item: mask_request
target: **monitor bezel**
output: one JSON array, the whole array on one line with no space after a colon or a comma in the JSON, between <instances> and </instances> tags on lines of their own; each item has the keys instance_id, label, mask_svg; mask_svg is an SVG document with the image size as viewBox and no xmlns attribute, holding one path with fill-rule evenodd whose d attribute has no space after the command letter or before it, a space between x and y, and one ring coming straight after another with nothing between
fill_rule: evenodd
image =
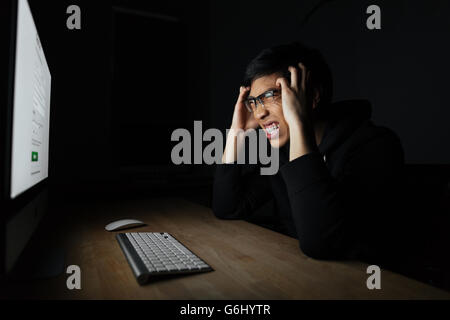
<instances>
[{"instance_id":1,"label":"monitor bezel","mask_svg":"<svg viewBox=\"0 0 450 320\"><path fill-rule=\"evenodd\" d=\"M6 108L2 108L3 136L3 146L0 157L3 161L2 168L3 175L2 179L2 183L4 187L1 196L1 201L5 210L2 218L7 219L19 209L23 207L38 195L48 184L48 176L34 185L30 187L13 198L11 196L11 168L12 146L13 113L14 103L14 92L16 49L17 30L18 0L4 1L4 5L10 7L10 9L6 8L6 12L10 12L9 19L7 18L9 26L4 29L5 33L9 32L9 45L5 50L5 54L9 57L1 60L6 64L3 69L7 71L7 82L3 89L6 97ZM33 15L33 21L35 26L38 30L35 20Z\"/></svg>"}]
</instances>

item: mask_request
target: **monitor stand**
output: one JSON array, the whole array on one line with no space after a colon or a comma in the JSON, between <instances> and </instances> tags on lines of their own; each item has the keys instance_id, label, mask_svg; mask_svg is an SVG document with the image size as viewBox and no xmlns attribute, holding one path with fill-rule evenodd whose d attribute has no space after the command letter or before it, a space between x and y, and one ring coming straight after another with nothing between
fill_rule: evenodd
<instances>
[{"instance_id":1,"label":"monitor stand","mask_svg":"<svg viewBox=\"0 0 450 320\"><path fill-rule=\"evenodd\" d=\"M54 277L58 276L64 272L65 255L64 250L60 244L52 238L52 230L54 226L50 225L53 220L48 213L48 189L46 187L23 206L15 210L6 223L5 234L5 262L6 277L10 279L40 279Z\"/></svg>"}]
</instances>

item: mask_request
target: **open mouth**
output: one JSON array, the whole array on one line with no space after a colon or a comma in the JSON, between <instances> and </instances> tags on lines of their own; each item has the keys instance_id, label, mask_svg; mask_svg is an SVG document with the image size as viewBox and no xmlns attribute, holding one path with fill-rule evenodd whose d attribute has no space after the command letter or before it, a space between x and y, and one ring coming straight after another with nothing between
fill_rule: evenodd
<instances>
[{"instance_id":1,"label":"open mouth","mask_svg":"<svg viewBox=\"0 0 450 320\"><path fill-rule=\"evenodd\" d=\"M269 140L274 138L278 137L279 133L279 123L275 121L267 124L264 124L264 128L266 133L266 135Z\"/></svg>"}]
</instances>

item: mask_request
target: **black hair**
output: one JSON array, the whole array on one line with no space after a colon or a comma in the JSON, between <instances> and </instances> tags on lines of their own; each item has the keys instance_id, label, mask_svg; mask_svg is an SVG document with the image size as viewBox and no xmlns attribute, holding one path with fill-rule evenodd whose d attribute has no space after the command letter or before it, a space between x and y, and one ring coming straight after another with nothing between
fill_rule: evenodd
<instances>
[{"instance_id":1,"label":"black hair","mask_svg":"<svg viewBox=\"0 0 450 320\"><path fill-rule=\"evenodd\" d=\"M290 82L290 73L287 68L291 66L298 67L298 63L302 62L310 73L309 82L312 88L319 90L320 100L318 106L327 105L331 102L333 90L333 83L331 71L325 60L319 51L308 47L298 42L294 42L264 49L247 65L243 83L244 86L250 86L253 81L261 77L276 73L280 73ZM300 71L299 77L302 75Z\"/></svg>"}]
</instances>

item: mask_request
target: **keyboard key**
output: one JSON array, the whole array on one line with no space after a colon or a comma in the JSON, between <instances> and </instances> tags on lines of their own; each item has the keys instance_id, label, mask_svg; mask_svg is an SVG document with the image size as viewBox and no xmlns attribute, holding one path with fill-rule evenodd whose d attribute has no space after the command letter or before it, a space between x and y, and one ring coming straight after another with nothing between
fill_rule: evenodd
<instances>
[{"instance_id":1,"label":"keyboard key","mask_svg":"<svg viewBox=\"0 0 450 320\"><path fill-rule=\"evenodd\" d=\"M181 271L188 271L189 269L185 266L181 267L178 267L178 270Z\"/></svg>"}]
</instances>

